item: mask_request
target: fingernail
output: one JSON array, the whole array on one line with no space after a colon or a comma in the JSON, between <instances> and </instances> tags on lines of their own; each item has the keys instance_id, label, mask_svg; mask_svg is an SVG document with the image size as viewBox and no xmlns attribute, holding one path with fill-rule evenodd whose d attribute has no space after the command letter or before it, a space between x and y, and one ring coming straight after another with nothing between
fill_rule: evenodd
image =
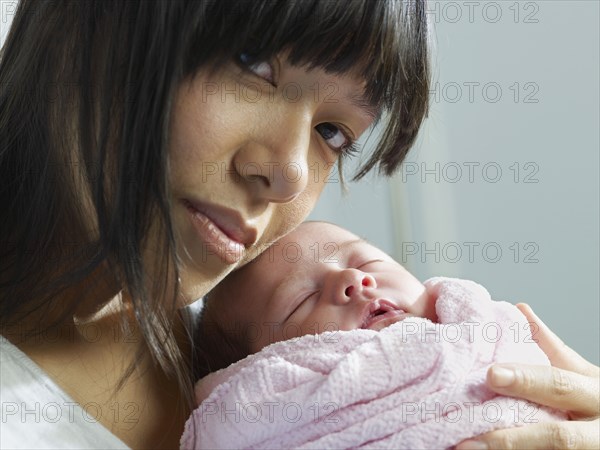
<instances>
[{"instance_id":1,"label":"fingernail","mask_svg":"<svg viewBox=\"0 0 600 450\"><path fill-rule=\"evenodd\" d=\"M515 376L514 370L503 367L492 367L492 375L491 380L493 385L497 387L508 387L514 382Z\"/></svg>"},{"instance_id":2,"label":"fingernail","mask_svg":"<svg viewBox=\"0 0 600 450\"><path fill-rule=\"evenodd\" d=\"M468 440L463 442L458 446L457 445L456 450L487 450L488 448L487 444L484 442L472 440Z\"/></svg>"}]
</instances>

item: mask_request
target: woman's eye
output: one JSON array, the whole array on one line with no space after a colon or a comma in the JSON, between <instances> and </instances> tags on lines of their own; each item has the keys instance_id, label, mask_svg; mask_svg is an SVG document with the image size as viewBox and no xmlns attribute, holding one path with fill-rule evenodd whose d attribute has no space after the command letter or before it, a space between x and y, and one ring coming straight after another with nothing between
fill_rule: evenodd
<instances>
[{"instance_id":1,"label":"woman's eye","mask_svg":"<svg viewBox=\"0 0 600 450\"><path fill-rule=\"evenodd\" d=\"M248 53L242 53L239 57L241 64L256 75L262 78L275 86L274 77L274 71L272 66L270 62L263 60L257 60Z\"/></svg>"},{"instance_id":2,"label":"woman's eye","mask_svg":"<svg viewBox=\"0 0 600 450\"><path fill-rule=\"evenodd\" d=\"M323 123L316 126L315 128L321 135L332 149L345 155L349 155L357 152L353 139L339 127L330 123Z\"/></svg>"}]
</instances>

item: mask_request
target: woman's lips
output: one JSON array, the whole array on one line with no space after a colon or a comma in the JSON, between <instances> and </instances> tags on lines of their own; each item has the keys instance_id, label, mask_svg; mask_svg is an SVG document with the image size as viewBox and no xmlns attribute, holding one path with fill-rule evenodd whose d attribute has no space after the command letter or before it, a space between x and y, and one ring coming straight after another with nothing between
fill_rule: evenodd
<instances>
[{"instance_id":1,"label":"woman's lips","mask_svg":"<svg viewBox=\"0 0 600 450\"><path fill-rule=\"evenodd\" d=\"M247 226L236 211L214 205L207 205L185 199L183 202L190 215L192 223L198 235L204 244L202 252L204 258L211 254L218 256L224 263L231 264L239 262L243 257L247 246L251 245L256 241L257 233L256 229Z\"/></svg>"}]
</instances>

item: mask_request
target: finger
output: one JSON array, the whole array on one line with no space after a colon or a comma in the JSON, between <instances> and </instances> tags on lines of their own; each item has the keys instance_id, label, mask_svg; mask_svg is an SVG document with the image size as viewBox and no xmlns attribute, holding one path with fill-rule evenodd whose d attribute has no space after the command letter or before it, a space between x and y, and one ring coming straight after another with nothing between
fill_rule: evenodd
<instances>
[{"instance_id":1,"label":"finger","mask_svg":"<svg viewBox=\"0 0 600 450\"><path fill-rule=\"evenodd\" d=\"M456 450L512 449L597 449L600 445L600 425L599 420L584 422L558 422L534 424L510 429L504 429L491 432L463 442L456 446Z\"/></svg>"},{"instance_id":2,"label":"finger","mask_svg":"<svg viewBox=\"0 0 600 450\"><path fill-rule=\"evenodd\" d=\"M577 417L598 416L600 407L598 380L587 376L553 367L543 366L504 364L498 364L491 367L487 373L487 385L496 392L508 396L526 399L536 403L559 409L575 412Z\"/></svg>"},{"instance_id":3,"label":"finger","mask_svg":"<svg viewBox=\"0 0 600 450\"><path fill-rule=\"evenodd\" d=\"M600 369L586 360L574 350L569 347L554 333L549 328L533 311L529 305L521 303L516 305L518 309L522 312L530 323L532 337L548 357L552 365L556 367L586 375L598 377L600 373Z\"/></svg>"}]
</instances>

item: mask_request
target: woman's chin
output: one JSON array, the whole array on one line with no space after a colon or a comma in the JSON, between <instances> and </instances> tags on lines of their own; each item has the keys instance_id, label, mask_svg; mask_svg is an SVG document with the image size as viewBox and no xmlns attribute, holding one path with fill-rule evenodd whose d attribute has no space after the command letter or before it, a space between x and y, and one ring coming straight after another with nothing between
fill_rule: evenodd
<instances>
[{"instance_id":1,"label":"woman's chin","mask_svg":"<svg viewBox=\"0 0 600 450\"><path fill-rule=\"evenodd\" d=\"M180 277L178 307L184 307L198 300L215 287L231 270L233 266L216 265L212 267L185 267L180 270Z\"/></svg>"}]
</instances>

